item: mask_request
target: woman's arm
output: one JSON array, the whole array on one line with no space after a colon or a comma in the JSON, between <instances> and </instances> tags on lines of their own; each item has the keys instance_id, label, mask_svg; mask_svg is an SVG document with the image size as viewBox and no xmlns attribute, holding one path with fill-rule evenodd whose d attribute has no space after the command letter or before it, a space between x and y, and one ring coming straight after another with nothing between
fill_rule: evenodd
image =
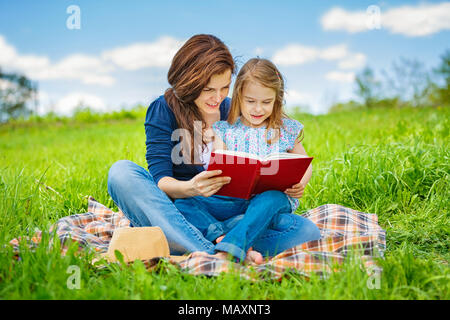
<instances>
[{"instance_id":1,"label":"woman's arm","mask_svg":"<svg viewBox=\"0 0 450 320\"><path fill-rule=\"evenodd\" d=\"M294 198L300 198L303 194L304 190L310 179L312 175L312 164L310 164L303 177L299 183L285 190L285 193L290 196ZM307 154L301 142L296 142L293 149L287 152L291 153L295 153L307 156Z\"/></svg>"},{"instance_id":2,"label":"woman's arm","mask_svg":"<svg viewBox=\"0 0 450 320\"><path fill-rule=\"evenodd\" d=\"M165 176L160 179L158 183L158 188L165 192L167 195L173 199L180 198L184 198L194 196L194 193L190 184L189 181L181 181L169 176Z\"/></svg>"},{"instance_id":3,"label":"woman's arm","mask_svg":"<svg viewBox=\"0 0 450 320\"><path fill-rule=\"evenodd\" d=\"M205 171L195 176L190 181L181 181L169 176L161 178L158 183L158 187L172 198L182 198L201 195L207 197L217 192L224 184L229 183L231 178L227 177L214 177L222 173L219 169L214 171ZM220 138L218 135L214 135L213 150L226 149L225 143Z\"/></svg>"},{"instance_id":4,"label":"woman's arm","mask_svg":"<svg viewBox=\"0 0 450 320\"><path fill-rule=\"evenodd\" d=\"M188 181L181 181L169 176L163 177L158 181L158 187L170 197L174 199L179 198L183 198L195 196L201 196L208 197L214 194L225 184L229 183L232 179L229 177L215 177L223 172L220 170L216 170L212 171L205 171L201 172Z\"/></svg>"}]
</instances>

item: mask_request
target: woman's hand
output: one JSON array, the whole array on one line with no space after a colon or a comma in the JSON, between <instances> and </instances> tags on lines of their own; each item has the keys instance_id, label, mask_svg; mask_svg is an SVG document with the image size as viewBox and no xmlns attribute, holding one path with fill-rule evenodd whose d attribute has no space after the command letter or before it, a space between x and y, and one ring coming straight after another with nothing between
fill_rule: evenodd
<instances>
[{"instance_id":1,"label":"woman's hand","mask_svg":"<svg viewBox=\"0 0 450 320\"><path fill-rule=\"evenodd\" d=\"M208 197L214 194L220 190L223 186L231 181L231 177L215 177L223 172L220 170L214 170L212 171L204 171L200 173L195 176L190 180L189 179L191 195L194 196L201 196Z\"/></svg>"},{"instance_id":2,"label":"woman's hand","mask_svg":"<svg viewBox=\"0 0 450 320\"><path fill-rule=\"evenodd\" d=\"M298 199L302 197L305 189L305 185L301 182L299 182L299 183L292 186L292 187L285 190L285 194L286 194L294 198L296 198Z\"/></svg>"}]
</instances>

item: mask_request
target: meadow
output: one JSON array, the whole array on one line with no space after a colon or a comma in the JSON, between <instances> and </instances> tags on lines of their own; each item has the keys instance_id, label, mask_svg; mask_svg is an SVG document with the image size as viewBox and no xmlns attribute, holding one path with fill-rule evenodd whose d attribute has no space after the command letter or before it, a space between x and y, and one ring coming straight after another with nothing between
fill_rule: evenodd
<instances>
[{"instance_id":1,"label":"meadow","mask_svg":"<svg viewBox=\"0 0 450 320\"><path fill-rule=\"evenodd\" d=\"M265 281L251 282L231 273L212 278L188 275L168 264L164 264L156 271L148 272L139 260L127 267L114 265L100 271L90 265L91 255L76 255L71 251L63 257L57 248L47 248L45 242L34 251L22 247L21 260L16 261L8 241L19 236L32 235L36 228L45 230L61 217L87 211L86 195L90 195L106 206L117 210L107 191L107 175L109 167L118 159L129 159L146 168L143 111L134 116L102 118L80 113L75 119L36 121L20 121L0 126L0 299L450 299L450 277L450 250L449 182L450 178L449 139L449 108L402 108L346 111L315 116L296 112L291 116L305 125L304 146L308 154L314 156L313 176L306 190L297 213L328 203L336 203L364 212L377 214L382 228L386 230L386 250L384 259L377 260L383 269L378 290L367 286L367 273L350 261L327 279L313 277L307 279L294 273L286 275L281 282ZM81 289L67 288L68 268L71 264L79 266L81 273ZM53 189L46 189L37 180Z\"/></svg>"}]
</instances>

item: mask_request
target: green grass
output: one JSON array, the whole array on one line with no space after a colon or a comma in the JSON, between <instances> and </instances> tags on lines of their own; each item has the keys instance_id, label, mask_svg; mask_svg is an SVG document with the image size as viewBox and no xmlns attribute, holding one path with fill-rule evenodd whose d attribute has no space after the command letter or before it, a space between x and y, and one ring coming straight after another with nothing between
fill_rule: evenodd
<instances>
[{"instance_id":1,"label":"green grass","mask_svg":"<svg viewBox=\"0 0 450 320\"><path fill-rule=\"evenodd\" d=\"M324 280L314 276L308 280L293 273L288 274L281 282L263 281L253 283L234 274L226 274L212 278L188 275L165 263L155 272L147 272L142 263L136 262L128 267L116 265L100 270L90 266L91 253L76 257L71 251L65 256L60 256L58 247L47 249L45 243L34 252L23 247L21 261L14 261L8 241L18 236L32 235L36 227L45 230L61 217L87 211L86 195L91 195L110 208L117 210L107 192L107 173L110 166L119 159L128 159L146 167L143 118L113 119L80 118L75 121L46 121L10 124L0 127L0 240L2 245L0 257L0 299L449 299L450 275L448 263L450 257L449 176L449 109L408 109L350 111L319 116L300 114L293 115L305 125L304 146L308 153L315 157L313 175L297 213L328 203L336 203L365 212L378 214L381 227L387 230L387 248L384 260L378 260L383 269L380 281L380 289L369 289L368 276L355 261L349 260L340 270ZM81 288L72 290L67 288L67 268L72 265L80 266ZM36 180L40 181L56 190L60 195L39 185Z\"/></svg>"}]
</instances>

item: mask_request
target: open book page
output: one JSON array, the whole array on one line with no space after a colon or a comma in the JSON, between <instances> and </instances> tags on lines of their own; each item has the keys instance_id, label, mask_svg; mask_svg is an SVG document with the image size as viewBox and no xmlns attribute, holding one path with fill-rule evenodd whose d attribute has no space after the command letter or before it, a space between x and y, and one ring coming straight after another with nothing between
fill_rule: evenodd
<instances>
[{"instance_id":1,"label":"open book page","mask_svg":"<svg viewBox=\"0 0 450 320\"><path fill-rule=\"evenodd\" d=\"M244 152L228 150L215 150L214 152L216 153L233 156L238 156L246 158L253 159L261 161L265 161L281 159L303 158L307 158L309 157L304 155L293 153L289 153L285 152L281 153L275 153L268 155L264 157L260 157L257 155Z\"/></svg>"},{"instance_id":2,"label":"open book page","mask_svg":"<svg viewBox=\"0 0 450 320\"><path fill-rule=\"evenodd\" d=\"M220 154L232 156L237 156L262 161L265 160L257 155L239 151L225 150L214 150L214 151L216 154Z\"/></svg>"},{"instance_id":3,"label":"open book page","mask_svg":"<svg viewBox=\"0 0 450 320\"><path fill-rule=\"evenodd\" d=\"M283 159L308 158L308 156L295 153L288 153L284 152L286 153L275 153L268 155L262 159L266 161L272 160L281 159Z\"/></svg>"}]
</instances>

